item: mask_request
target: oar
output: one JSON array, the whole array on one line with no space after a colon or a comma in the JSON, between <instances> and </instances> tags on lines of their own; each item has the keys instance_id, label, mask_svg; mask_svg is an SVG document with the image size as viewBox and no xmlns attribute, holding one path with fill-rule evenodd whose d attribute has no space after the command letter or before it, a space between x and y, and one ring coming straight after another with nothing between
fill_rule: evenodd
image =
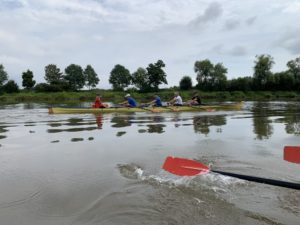
<instances>
[{"instance_id":1,"label":"oar","mask_svg":"<svg viewBox=\"0 0 300 225\"><path fill-rule=\"evenodd\" d=\"M121 104L116 103L112 103L114 104L109 108L124 108L125 106Z\"/></svg>"},{"instance_id":2,"label":"oar","mask_svg":"<svg viewBox=\"0 0 300 225\"><path fill-rule=\"evenodd\" d=\"M150 104L146 103L142 103L138 108L140 108L146 111L151 111L149 112L157 113L162 112L158 109L153 107L151 109Z\"/></svg>"},{"instance_id":3,"label":"oar","mask_svg":"<svg viewBox=\"0 0 300 225\"><path fill-rule=\"evenodd\" d=\"M284 160L294 163L300 163L300 146L285 146L284 149Z\"/></svg>"},{"instance_id":4,"label":"oar","mask_svg":"<svg viewBox=\"0 0 300 225\"><path fill-rule=\"evenodd\" d=\"M172 108L172 106L162 106L165 108L170 110L174 112L178 112L179 111L178 108ZM173 105L173 107L174 107L174 106ZM177 107L178 107L178 106L177 105Z\"/></svg>"},{"instance_id":5,"label":"oar","mask_svg":"<svg viewBox=\"0 0 300 225\"><path fill-rule=\"evenodd\" d=\"M197 109L201 108L201 106L209 106L207 105L202 104L200 105L188 105L189 107ZM208 112L213 112L217 110L210 108L206 108L202 107L204 108L202 109Z\"/></svg>"},{"instance_id":6,"label":"oar","mask_svg":"<svg viewBox=\"0 0 300 225\"><path fill-rule=\"evenodd\" d=\"M155 108L151 108L147 107L149 108L144 107L140 106L142 107L138 107L146 111L149 111L153 113L157 113L161 112L161 111Z\"/></svg>"},{"instance_id":7,"label":"oar","mask_svg":"<svg viewBox=\"0 0 300 225\"><path fill-rule=\"evenodd\" d=\"M168 156L166 159L162 168L167 171L173 174L180 176L192 176L204 174L209 172L209 171L220 174L245 180L261 183L293 189L300 190L300 183L295 183L283 181L264 178L233 173L214 170L209 170L211 169L207 166L197 161L192 160L188 159L174 157Z\"/></svg>"}]
</instances>

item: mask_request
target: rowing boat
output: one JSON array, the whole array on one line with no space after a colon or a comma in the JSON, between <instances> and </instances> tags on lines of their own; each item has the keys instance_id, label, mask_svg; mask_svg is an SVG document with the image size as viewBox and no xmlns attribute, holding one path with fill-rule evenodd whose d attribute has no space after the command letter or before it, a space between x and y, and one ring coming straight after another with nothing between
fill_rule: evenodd
<instances>
[{"instance_id":1,"label":"rowing boat","mask_svg":"<svg viewBox=\"0 0 300 225\"><path fill-rule=\"evenodd\" d=\"M122 113L141 112L174 112L197 111L217 111L215 110L223 111L240 110L243 106L243 102L239 102L237 103L227 104L211 105L189 106L179 106L157 107L136 107L132 108L126 107L122 107L100 108L78 108L56 107L49 107L47 111L51 114L66 114L87 113L91 113L95 114L100 113L109 113L118 112Z\"/></svg>"},{"instance_id":2,"label":"rowing boat","mask_svg":"<svg viewBox=\"0 0 300 225\"><path fill-rule=\"evenodd\" d=\"M91 113L95 114L100 113L112 113L117 112L121 113L142 112L174 112L197 111L225 111L240 110L243 106L243 102L239 102L237 103L227 104L211 105L189 106L179 106L157 107L138 107L130 108L126 107L106 108L76 108L54 107L49 107L47 111L51 114L68 114L87 113Z\"/></svg>"}]
</instances>

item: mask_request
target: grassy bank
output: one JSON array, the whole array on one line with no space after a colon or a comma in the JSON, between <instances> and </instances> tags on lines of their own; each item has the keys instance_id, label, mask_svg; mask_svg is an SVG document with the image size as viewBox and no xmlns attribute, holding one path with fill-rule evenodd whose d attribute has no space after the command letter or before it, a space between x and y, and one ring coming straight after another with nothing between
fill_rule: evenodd
<instances>
[{"instance_id":1,"label":"grassy bank","mask_svg":"<svg viewBox=\"0 0 300 225\"><path fill-rule=\"evenodd\" d=\"M109 90L94 90L90 91L66 92L46 93L24 92L9 94L5 94L0 96L0 103L5 104L28 102L58 103L67 103L84 102L89 101L93 102L97 93L101 94L104 101L115 102L119 102L124 101L125 92L117 92ZM262 100L300 100L300 92L271 92L267 91L255 92L242 92L238 91L232 92L203 92L199 91L200 96L202 97L203 101L219 101ZM153 93L143 93L131 92L132 96L140 103L149 101L152 99ZM165 90L158 93L163 101L169 101L173 96L174 90ZM192 97L194 90L188 91L181 91L180 93L184 101L188 100Z\"/></svg>"}]
</instances>

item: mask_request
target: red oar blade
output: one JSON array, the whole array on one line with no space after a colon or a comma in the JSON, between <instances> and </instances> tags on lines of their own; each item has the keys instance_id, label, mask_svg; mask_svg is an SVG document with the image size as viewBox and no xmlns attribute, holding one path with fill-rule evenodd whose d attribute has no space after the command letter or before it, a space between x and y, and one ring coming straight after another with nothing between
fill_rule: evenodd
<instances>
[{"instance_id":1,"label":"red oar blade","mask_svg":"<svg viewBox=\"0 0 300 225\"><path fill-rule=\"evenodd\" d=\"M300 163L300 146L285 146L284 149L284 160L294 163Z\"/></svg>"},{"instance_id":2,"label":"red oar blade","mask_svg":"<svg viewBox=\"0 0 300 225\"><path fill-rule=\"evenodd\" d=\"M173 174L181 176L193 176L207 173L209 172L209 168L205 165L193 160L168 156L166 159L162 168L167 171Z\"/></svg>"}]
</instances>

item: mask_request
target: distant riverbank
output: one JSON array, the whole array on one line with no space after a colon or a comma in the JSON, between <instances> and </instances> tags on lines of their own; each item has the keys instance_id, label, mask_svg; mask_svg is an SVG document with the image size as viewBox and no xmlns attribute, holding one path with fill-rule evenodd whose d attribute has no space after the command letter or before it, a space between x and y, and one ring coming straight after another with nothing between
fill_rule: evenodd
<instances>
[{"instance_id":1,"label":"distant riverbank","mask_svg":"<svg viewBox=\"0 0 300 225\"><path fill-rule=\"evenodd\" d=\"M67 103L84 102L89 101L93 102L97 93L100 93L104 102L119 102L124 100L125 93L129 93L140 103L151 101L153 97L154 93L123 92L119 92L108 90L93 90L89 91L67 92L44 93L28 92L23 91L19 93L7 94L0 95L0 104L9 104L25 102L33 102L56 103ZM287 100L296 101L300 100L300 92L282 92L258 91L244 92L240 91L228 92L229 91L221 92L207 92L197 91L200 95L204 102L215 101L236 101L245 100L249 101L254 100ZM174 90L166 90L158 92L158 94L163 101L169 101L173 96ZM191 90L187 91L180 91L180 95L181 95L184 101L189 100L192 96L195 90Z\"/></svg>"}]
</instances>

